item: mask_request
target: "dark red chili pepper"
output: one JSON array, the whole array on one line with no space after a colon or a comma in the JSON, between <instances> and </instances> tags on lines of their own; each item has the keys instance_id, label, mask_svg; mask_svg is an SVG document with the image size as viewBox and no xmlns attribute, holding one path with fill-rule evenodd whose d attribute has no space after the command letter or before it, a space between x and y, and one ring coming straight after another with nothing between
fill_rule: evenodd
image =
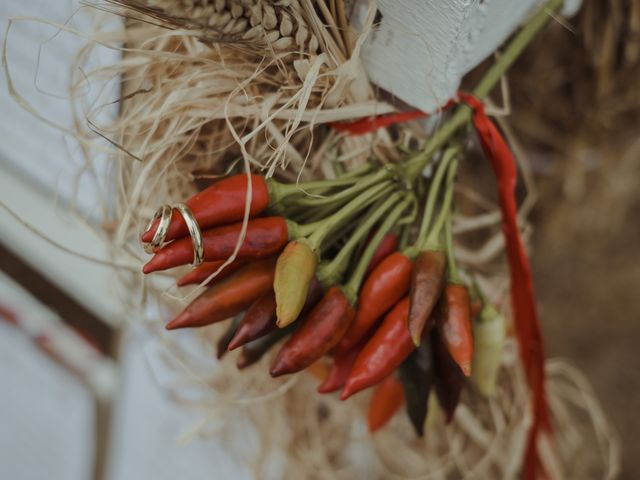
<instances>
[{"instance_id":1,"label":"dark red chili pepper","mask_svg":"<svg viewBox=\"0 0 640 480\"><path fill-rule=\"evenodd\" d=\"M286 221L281 217L265 217L251 220L248 224L245 237L236 257L241 260L265 258L278 252L284 247L288 240L288 229ZM204 259L208 261L224 260L232 254L236 246L242 227L241 223L211 229L203 232L204 252ZM164 270L192 262L194 254L191 238L182 238L171 243L160 249L148 263L143 267L143 273L150 273L155 271Z\"/></svg>"},{"instance_id":2,"label":"dark red chili pepper","mask_svg":"<svg viewBox=\"0 0 640 480\"><path fill-rule=\"evenodd\" d=\"M395 376L391 375L386 378L379 384L375 388L369 404L367 419L369 431L373 433L383 427L397 412L405 401L405 397L402 385Z\"/></svg>"},{"instance_id":3,"label":"dark red chili pepper","mask_svg":"<svg viewBox=\"0 0 640 480\"><path fill-rule=\"evenodd\" d=\"M217 260L219 261L206 262L196 267L176 281L177 286L184 286L194 284L200 284L219 269L224 264L225 260ZM211 285L220 281L228 277L248 262L244 260L238 260L236 259L217 274L215 278L206 285Z\"/></svg>"},{"instance_id":4,"label":"dark red chili pepper","mask_svg":"<svg viewBox=\"0 0 640 480\"><path fill-rule=\"evenodd\" d=\"M227 329L219 339L216 346L216 355L219 360L227 353L228 346L235 333L240 322L240 316L236 316L230 322Z\"/></svg>"},{"instance_id":5,"label":"dark red chili pepper","mask_svg":"<svg viewBox=\"0 0 640 480\"><path fill-rule=\"evenodd\" d=\"M397 235L392 232L388 232L383 238L383 239L376 250L369 264L365 273L365 278L387 257L393 253L397 249L399 240Z\"/></svg>"},{"instance_id":6,"label":"dark red chili pepper","mask_svg":"<svg viewBox=\"0 0 640 480\"><path fill-rule=\"evenodd\" d=\"M232 350L263 336L270 332L276 328L276 307L274 290L271 290L266 293L254 301L252 305L249 307L241 321L235 335L228 345L228 349Z\"/></svg>"},{"instance_id":7,"label":"dark red chili pepper","mask_svg":"<svg viewBox=\"0 0 640 480\"><path fill-rule=\"evenodd\" d=\"M297 326L296 324L292 324L282 329L278 328L255 340L244 345L240 355L237 360L237 368L241 370L259 361L263 356L266 353L281 340L291 334Z\"/></svg>"},{"instance_id":8,"label":"dark red chili pepper","mask_svg":"<svg viewBox=\"0 0 640 480\"><path fill-rule=\"evenodd\" d=\"M410 336L407 327L409 308L409 300L406 296L389 312L380 326L358 356L341 395L342 401L360 391L378 383L393 372L411 353L416 348Z\"/></svg>"},{"instance_id":9,"label":"dark red chili pepper","mask_svg":"<svg viewBox=\"0 0 640 480\"><path fill-rule=\"evenodd\" d=\"M246 174L238 174L219 181L190 198L185 202L192 212L201 229L240 221L244 216L248 183ZM258 175L251 174L252 186L252 192L250 212L251 217L258 215L269 205L269 191L264 178ZM174 210L165 240L168 241L188 235L188 229L182 217L178 212ZM158 225L157 220L146 233L142 235L142 242L151 242Z\"/></svg>"},{"instance_id":10,"label":"dark red chili pepper","mask_svg":"<svg viewBox=\"0 0 640 480\"><path fill-rule=\"evenodd\" d=\"M470 312L470 300L468 292L465 286L458 284L450 283L445 286L443 309L443 320L440 325L442 333L442 337L453 359L460 367L465 376L471 375L471 368L473 357L473 339L472 326Z\"/></svg>"},{"instance_id":11,"label":"dark red chili pepper","mask_svg":"<svg viewBox=\"0 0 640 480\"><path fill-rule=\"evenodd\" d=\"M173 320L167 324L166 328L170 330L179 328L204 326L223 320L238 314L247 308L257 298L270 290L273 282L275 265L275 258L254 262L242 268L232 276L222 282L210 287L198 297Z\"/></svg>"},{"instance_id":12,"label":"dark red chili pepper","mask_svg":"<svg viewBox=\"0 0 640 480\"><path fill-rule=\"evenodd\" d=\"M329 393L336 391L343 387L349 375L362 346L358 345L349 350L335 353L332 365L327 376L322 383L318 386L317 391L322 394Z\"/></svg>"},{"instance_id":13,"label":"dark red chili pepper","mask_svg":"<svg viewBox=\"0 0 640 480\"><path fill-rule=\"evenodd\" d=\"M229 350L232 350L263 336L276 328L276 306L274 292L270 291L259 299L258 298L247 311L241 322L236 334L229 345ZM318 279L314 277L309 284L306 300L300 315L301 317L305 315L319 302L323 295L323 290Z\"/></svg>"},{"instance_id":14,"label":"dark red chili pepper","mask_svg":"<svg viewBox=\"0 0 640 480\"><path fill-rule=\"evenodd\" d=\"M409 330L414 343L418 345L425 329L429 328L428 320L442 292L444 285L444 275L446 267L446 257L443 251L435 250L424 250L418 255L415 261L412 273L410 293Z\"/></svg>"},{"instance_id":15,"label":"dark red chili pepper","mask_svg":"<svg viewBox=\"0 0 640 480\"><path fill-rule=\"evenodd\" d=\"M402 364L399 368L399 376L404 388L406 403L407 414L418 436L423 436L424 432L424 425L427 417L428 409L428 399L435 380L435 375L432 351L429 341L424 341Z\"/></svg>"},{"instance_id":16,"label":"dark red chili pepper","mask_svg":"<svg viewBox=\"0 0 640 480\"><path fill-rule=\"evenodd\" d=\"M286 374L297 372L307 367L334 347L342 337L354 318L354 311L349 301L340 288L331 286L323 298L309 314L303 323L283 346L278 355L270 371L271 375L275 377Z\"/></svg>"},{"instance_id":17,"label":"dark red chili pepper","mask_svg":"<svg viewBox=\"0 0 640 480\"><path fill-rule=\"evenodd\" d=\"M435 376L435 388L439 403L444 411L447 423L451 422L459 402L461 392L465 384L465 376L460 368L451 356L446 346L437 329L431 329L431 345L433 353Z\"/></svg>"},{"instance_id":18,"label":"dark red chili pepper","mask_svg":"<svg viewBox=\"0 0 640 480\"><path fill-rule=\"evenodd\" d=\"M366 280L361 290L355 320L337 347L337 351L345 351L350 349L358 343L366 334L375 322L379 318L399 301L408 292L411 280L412 264L411 260L400 252L395 252L387 257L374 269Z\"/></svg>"}]
</instances>

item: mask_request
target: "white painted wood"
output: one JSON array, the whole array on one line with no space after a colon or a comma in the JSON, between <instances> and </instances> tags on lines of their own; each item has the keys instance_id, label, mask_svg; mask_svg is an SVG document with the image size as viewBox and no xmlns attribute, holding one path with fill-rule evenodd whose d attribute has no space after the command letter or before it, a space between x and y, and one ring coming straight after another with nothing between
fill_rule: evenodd
<instances>
[{"instance_id":1,"label":"white painted wood","mask_svg":"<svg viewBox=\"0 0 640 480\"><path fill-rule=\"evenodd\" d=\"M56 364L35 345L30 336L54 331L59 322L54 315L8 278L0 274L0 304L13 309L18 315L21 322L27 322L26 331L5 322L0 321L0 416L0 478L16 480L50 479L83 480L90 478L93 467L94 445L94 402L90 390L84 386L64 368ZM83 345L75 344L79 349L83 350Z\"/></svg>"},{"instance_id":2,"label":"white painted wood","mask_svg":"<svg viewBox=\"0 0 640 480\"><path fill-rule=\"evenodd\" d=\"M362 49L362 60L372 82L388 91L398 99L427 112L434 111L454 95L463 76L470 70L493 53L522 22L533 9L545 2L540 0L379 0L377 4L382 16L380 24L369 36ZM360 0L354 13L355 25L361 23L367 8L367 0ZM568 0L566 14L575 13L580 4L580 0Z\"/></svg>"},{"instance_id":3,"label":"white painted wood","mask_svg":"<svg viewBox=\"0 0 640 480\"><path fill-rule=\"evenodd\" d=\"M8 84L3 76L0 85L0 110L3 120L0 125L0 200L25 221L67 248L104 260L111 260L105 242L95 234L103 217L103 208L110 198L107 160L99 156L93 159L94 171L83 169L79 147L71 137L45 123L21 107L9 94ZM7 38L7 65L15 88L40 115L68 129L72 125L71 104L69 97L70 68L74 57L87 40L30 19L15 19ZM119 308L111 270L65 253L39 238L0 208L0 241L101 318L112 324L118 323ZM7 0L0 3L0 22L3 33L10 17L31 16L57 22L82 31L91 31L87 7L78 11L81 1ZM115 62L119 57L119 52L103 48L97 48L84 68L90 69ZM107 91L116 98L119 90L119 79L115 77L104 92L98 84L85 93L85 101L90 102ZM117 105L113 105L104 112L103 120L117 116ZM80 213L76 219L66 212L71 205ZM115 20L113 28L118 28L119 22Z\"/></svg>"}]
</instances>

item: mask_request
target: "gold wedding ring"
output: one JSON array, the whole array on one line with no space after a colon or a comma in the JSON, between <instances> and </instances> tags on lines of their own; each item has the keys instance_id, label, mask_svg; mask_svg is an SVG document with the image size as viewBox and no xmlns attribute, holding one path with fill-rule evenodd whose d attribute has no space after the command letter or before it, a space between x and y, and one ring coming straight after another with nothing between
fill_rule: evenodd
<instances>
[{"instance_id":1,"label":"gold wedding ring","mask_svg":"<svg viewBox=\"0 0 640 480\"><path fill-rule=\"evenodd\" d=\"M192 212L186 204L179 203L174 206L182 216L186 224L190 234L194 251L193 266L196 266L202 264L204 260L204 246L202 234L199 226Z\"/></svg>"},{"instance_id":2,"label":"gold wedding ring","mask_svg":"<svg viewBox=\"0 0 640 480\"><path fill-rule=\"evenodd\" d=\"M151 241L142 245L146 253L154 253L154 250L163 245L170 224L172 209L170 206L165 204L158 209L148 224L145 231L151 229L155 221L159 219L158 226Z\"/></svg>"}]
</instances>

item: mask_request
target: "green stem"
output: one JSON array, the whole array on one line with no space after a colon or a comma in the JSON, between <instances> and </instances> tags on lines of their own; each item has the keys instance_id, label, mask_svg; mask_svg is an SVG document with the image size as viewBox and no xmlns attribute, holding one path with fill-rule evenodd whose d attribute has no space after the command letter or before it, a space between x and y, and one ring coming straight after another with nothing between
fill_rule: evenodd
<instances>
[{"instance_id":1,"label":"green stem","mask_svg":"<svg viewBox=\"0 0 640 480\"><path fill-rule=\"evenodd\" d=\"M339 203L349 200L362 192L367 190L377 183L389 178L391 175L391 171L387 169L383 169L369 176L367 176L361 179L353 186L343 190L337 194L322 198L310 197L303 198L295 202L299 205L312 207L316 208L320 206Z\"/></svg>"},{"instance_id":2,"label":"green stem","mask_svg":"<svg viewBox=\"0 0 640 480\"><path fill-rule=\"evenodd\" d=\"M361 241L362 241L384 214L389 209L401 199L401 193L396 193L390 196L379 205L377 204L371 208L375 210L369 215L363 223L359 224L357 228L350 236L346 244L342 247L340 251L329 263L322 266L318 269L318 279L323 285L328 286L336 284L344 273L348 265L352 253Z\"/></svg>"},{"instance_id":3,"label":"green stem","mask_svg":"<svg viewBox=\"0 0 640 480\"><path fill-rule=\"evenodd\" d=\"M387 217L367 246L359 260L353 273L347 284L343 288L343 292L352 305L356 304L358 292L369 264L378 247L389 230L393 227L408 205L410 199L407 198L396 206L392 212Z\"/></svg>"},{"instance_id":4,"label":"green stem","mask_svg":"<svg viewBox=\"0 0 640 480\"><path fill-rule=\"evenodd\" d=\"M472 93L481 100L485 99L511 65L514 63L538 32L547 25L552 18L552 13L557 11L563 4L565 0L549 0L531 19L520 31L507 46L495 63L476 86ZM407 163L405 170L405 177L412 182L420 173L436 151L443 147L446 142L461 128L468 124L471 118L472 111L467 105L460 105L453 116L447 120L431 138L423 150Z\"/></svg>"},{"instance_id":5,"label":"green stem","mask_svg":"<svg viewBox=\"0 0 640 480\"><path fill-rule=\"evenodd\" d=\"M396 225L401 226L409 225L410 227L414 223L417 216L418 211L418 207L417 200L413 193L409 198L412 207L410 212L406 215L400 219L398 221Z\"/></svg>"},{"instance_id":6,"label":"green stem","mask_svg":"<svg viewBox=\"0 0 640 480\"><path fill-rule=\"evenodd\" d=\"M448 218L451 217L453 193L453 186L458 166L458 161L454 160L449 167L446 180L446 189L444 198L442 204L441 209L432 229L423 244L416 243L419 247L420 250L436 250L442 247L439 240L440 233Z\"/></svg>"},{"instance_id":7,"label":"green stem","mask_svg":"<svg viewBox=\"0 0 640 480\"><path fill-rule=\"evenodd\" d=\"M447 266L449 281L452 283L460 284L462 283L457 267L454 254L453 245L452 222L452 213L451 211L445 223L445 238L446 246Z\"/></svg>"},{"instance_id":8,"label":"green stem","mask_svg":"<svg viewBox=\"0 0 640 480\"><path fill-rule=\"evenodd\" d=\"M421 246L424 242L427 235L428 228L431 222L437 199L439 195L442 182L451 160L459 154L461 149L458 145L445 150L443 157L431 183L420 229L415 244Z\"/></svg>"},{"instance_id":9,"label":"green stem","mask_svg":"<svg viewBox=\"0 0 640 480\"><path fill-rule=\"evenodd\" d=\"M409 238L411 231L411 226L412 225L408 224L403 226L400 234L399 243L399 250L404 251L406 248L409 242L410 238Z\"/></svg>"},{"instance_id":10,"label":"green stem","mask_svg":"<svg viewBox=\"0 0 640 480\"><path fill-rule=\"evenodd\" d=\"M340 227L344 222L348 220L359 211L382 196L385 193L391 190L391 182L383 182L372 187L364 193L350 202L333 215L313 224L313 231L308 238L310 244L314 250L318 250L321 246L325 238L334 230Z\"/></svg>"}]
</instances>

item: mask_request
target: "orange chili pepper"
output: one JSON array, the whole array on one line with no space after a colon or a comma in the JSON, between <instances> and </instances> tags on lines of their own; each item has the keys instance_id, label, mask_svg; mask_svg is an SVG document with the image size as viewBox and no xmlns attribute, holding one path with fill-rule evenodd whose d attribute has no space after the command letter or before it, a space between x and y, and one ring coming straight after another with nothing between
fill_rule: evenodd
<instances>
[{"instance_id":1,"label":"orange chili pepper","mask_svg":"<svg viewBox=\"0 0 640 480\"><path fill-rule=\"evenodd\" d=\"M369 404L367 419L369 431L373 433L382 428L398 411L402 406L405 400L403 386L392 374L384 379L381 383L376 386Z\"/></svg>"},{"instance_id":2,"label":"orange chili pepper","mask_svg":"<svg viewBox=\"0 0 640 480\"><path fill-rule=\"evenodd\" d=\"M470 300L468 292L465 286L453 283L449 283L445 288L444 294L443 313L443 320L441 324L442 336L452 357L460 367L465 376L471 375L471 367L473 359L473 339L472 326L470 314Z\"/></svg>"},{"instance_id":3,"label":"orange chili pepper","mask_svg":"<svg viewBox=\"0 0 640 480\"><path fill-rule=\"evenodd\" d=\"M361 290L355 320L337 347L336 351L345 351L350 349L362 339L377 320L407 294L410 284L413 265L410 259L401 252L395 252L387 257L374 269L366 280Z\"/></svg>"},{"instance_id":4,"label":"orange chili pepper","mask_svg":"<svg viewBox=\"0 0 640 480\"><path fill-rule=\"evenodd\" d=\"M177 286L184 286L194 284L200 284L219 269L224 264L225 260L217 260L219 261L205 262L198 266L177 280ZM229 276L248 262L246 261L237 259L226 266L223 270L219 272L217 276L208 283L209 286L220 281Z\"/></svg>"},{"instance_id":5,"label":"orange chili pepper","mask_svg":"<svg viewBox=\"0 0 640 480\"><path fill-rule=\"evenodd\" d=\"M429 328L428 321L435 306L441 294L444 284L444 275L446 267L446 257L443 251L437 250L426 250L419 253L415 261L412 272L410 293L409 330L414 343L418 346L425 330Z\"/></svg>"},{"instance_id":6,"label":"orange chili pepper","mask_svg":"<svg viewBox=\"0 0 640 480\"><path fill-rule=\"evenodd\" d=\"M170 330L179 328L204 326L224 320L241 312L245 309L257 298L271 289L274 275L275 259L272 258L255 262L244 267L229 278L209 288L197 298L174 319L165 326Z\"/></svg>"},{"instance_id":7,"label":"orange chili pepper","mask_svg":"<svg viewBox=\"0 0 640 480\"><path fill-rule=\"evenodd\" d=\"M336 287L331 287L320 302L309 314L303 323L282 347L270 371L271 375L275 377L286 374L295 373L309 366L333 348L341 338L353 319L354 313L352 306L340 288Z\"/></svg>"},{"instance_id":8,"label":"orange chili pepper","mask_svg":"<svg viewBox=\"0 0 640 480\"><path fill-rule=\"evenodd\" d=\"M237 254L239 260L264 258L279 252L284 246L288 239L288 225L283 217L265 217L251 220L248 224L245 237ZM228 258L234 251L241 232L242 223L215 228L202 232L204 247L204 259L208 261L222 260ZM162 247L143 268L143 273L147 274L152 272L188 264L192 261L194 256L191 238L182 238Z\"/></svg>"},{"instance_id":9,"label":"orange chili pepper","mask_svg":"<svg viewBox=\"0 0 640 480\"><path fill-rule=\"evenodd\" d=\"M319 359L306 368L305 371L316 379L321 381L325 378L328 373L328 367L326 363L321 359Z\"/></svg>"},{"instance_id":10,"label":"orange chili pepper","mask_svg":"<svg viewBox=\"0 0 640 480\"><path fill-rule=\"evenodd\" d=\"M416 348L410 336L407 327L409 308L409 300L406 296L389 312L380 326L358 356L341 395L342 401L360 391L378 383L393 372L411 353Z\"/></svg>"},{"instance_id":11,"label":"orange chili pepper","mask_svg":"<svg viewBox=\"0 0 640 480\"><path fill-rule=\"evenodd\" d=\"M246 174L239 174L221 180L198 193L185 202L190 209L201 229L237 222L243 219L245 210L248 183ZM251 174L252 191L250 211L251 218L257 215L269 206L269 190L264 178L258 175ZM165 241L176 239L188 235L188 228L182 217L178 212L174 211L170 222ZM158 226L159 220L152 224L151 228L142 235L142 242L150 242L153 237Z\"/></svg>"}]
</instances>

